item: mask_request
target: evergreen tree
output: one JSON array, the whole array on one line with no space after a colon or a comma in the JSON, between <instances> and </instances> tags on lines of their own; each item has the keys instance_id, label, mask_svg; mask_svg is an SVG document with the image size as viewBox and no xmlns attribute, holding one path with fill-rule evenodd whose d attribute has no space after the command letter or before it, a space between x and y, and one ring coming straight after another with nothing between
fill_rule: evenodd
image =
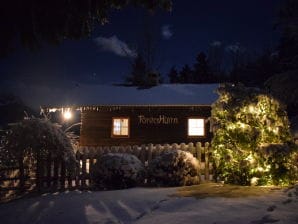
<instances>
[{"instance_id":1,"label":"evergreen tree","mask_svg":"<svg viewBox=\"0 0 298 224\"><path fill-rule=\"evenodd\" d=\"M156 86L162 83L163 81L161 75L158 71L149 71L146 76L145 87L149 87Z\"/></svg>"},{"instance_id":2,"label":"evergreen tree","mask_svg":"<svg viewBox=\"0 0 298 224\"><path fill-rule=\"evenodd\" d=\"M282 34L278 50L279 50L280 63L284 71L289 70L298 69L298 18L298 0L287 0L283 5L280 11L279 20L279 27L281 28Z\"/></svg>"},{"instance_id":3,"label":"evergreen tree","mask_svg":"<svg viewBox=\"0 0 298 224\"><path fill-rule=\"evenodd\" d=\"M194 75L193 79L194 83L208 83L213 81L209 72L207 60L205 53L201 52L197 55L196 59L196 63L194 65Z\"/></svg>"},{"instance_id":4,"label":"evergreen tree","mask_svg":"<svg viewBox=\"0 0 298 224\"><path fill-rule=\"evenodd\" d=\"M179 77L180 83L193 83L193 72L191 68L190 69L189 65L185 64L182 69L179 73Z\"/></svg>"},{"instance_id":5,"label":"evergreen tree","mask_svg":"<svg viewBox=\"0 0 298 224\"><path fill-rule=\"evenodd\" d=\"M169 82L172 83L179 83L179 75L177 69L173 66L170 70L169 74L168 72Z\"/></svg>"},{"instance_id":6,"label":"evergreen tree","mask_svg":"<svg viewBox=\"0 0 298 224\"><path fill-rule=\"evenodd\" d=\"M265 87L269 90L269 92L280 100L287 105L287 111L290 116L297 116L298 106L298 93L297 89L298 83L298 20L298 0L285 0L280 11L280 12L278 25L282 33L282 34L278 48L278 52L277 56L278 62L274 61L273 64L277 67L277 71L272 74L273 76L268 79L265 83Z\"/></svg>"},{"instance_id":7,"label":"evergreen tree","mask_svg":"<svg viewBox=\"0 0 298 224\"><path fill-rule=\"evenodd\" d=\"M290 117L291 116L297 116L298 106L298 87L297 89L298 81L298 73L297 69L292 71L288 71L283 73L277 74L271 77L265 82L265 86L268 91L282 102L287 105L287 111Z\"/></svg>"},{"instance_id":8,"label":"evergreen tree","mask_svg":"<svg viewBox=\"0 0 298 224\"><path fill-rule=\"evenodd\" d=\"M146 83L147 77L147 67L145 62L142 56L140 55L138 55L134 60L132 64L132 69L130 74L126 79L126 80L129 85L138 86L144 86Z\"/></svg>"},{"instance_id":9,"label":"evergreen tree","mask_svg":"<svg viewBox=\"0 0 298 224\"><path fill-rule=\"evenodd\" d=\"M271 50L266 50L262 55L257 57L254 61L250 62L240 67L234 72L239 75L237 80L235 81L240 81L246 85L249 86L253 86L262 88L264 86L264 82L270 77L274 74L278 73L279 71L278 58Z\"/></svg>"},{"instance_id":10,"label":"evergreen tree","mask_svg":"<svg viewBox=\"0 0 298 224\"><path fill-rule=\"evenodd\" d=\"M152 87L158 85L162 83L162 79L161 75L159 71L160 65L161 61L159 61L160 52L158 52L160 49L158 45L158 41L154 27L151 23L150 17L145 16L145 21L142 27L143 31L141 33L140 38L138 42L138 57L134 58L131 64L131 73L126 80L128 84L142 88Z\"/></svg>"},{"instance_id":11,"label":"evergreen tree","mask_svg":"<svg viewBox=\"0 0 298 224\"><path fill-rule=\"evenodd\" d=\"M215 76L219 76L223 74L224 53L224 47L222 43L218 41L216 41L209 45L208 54L207 59L208 57L208 64L210 72Z\"/></svg>"},{"instance_id":12,"label":"evergreen tree","mask_svg":"<svg viewBox=\"0 0 298 224\"><path fill-rule=\"evenodd\" d=\"M279 102L264 91L254 88L248 88L242 85L222 84L218 90L219 98L212 106L212 126L214 133L212 144L214 151L214 156L217 168L217 174L230 183L248 185L255 179L259 180L258 184L286 184L291 182L293 177L292 175L297 176L297 165L293 159L297 156L297 149L293 145L293 141L290 132L287 114L283 107Z\"/></svg>"},{"instance_id":13,"label":"evergreen tree","mask_svg":"<svg viewBox=\"0 0 298 224\"><path fill-rule=\"evenodd\" d=\"M161 75L159 72L148 68L148 67L141 54L139 54L134 60L131 66L132 66L130 75L126 78L126 83L129 85L141 87L148 87L155 86L161 83L162 82Z\"/></svg>"}]
</instances>

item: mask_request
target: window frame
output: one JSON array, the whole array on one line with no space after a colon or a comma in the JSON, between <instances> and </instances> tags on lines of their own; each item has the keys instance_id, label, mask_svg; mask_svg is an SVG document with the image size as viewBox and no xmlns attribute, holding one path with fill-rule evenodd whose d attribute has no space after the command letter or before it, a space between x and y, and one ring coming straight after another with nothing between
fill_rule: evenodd
<instances>
[{"instance_id":1,"label":"window frame","mask_svg":"<svg viewBox=\"0 0 298 224\"><path fill-rule=\"evenodd\" d=\"M206 127L205 118L201 117L197 117L193 116L195 117L188 117L187 120L187 134L188 138L192 138L205 137L206 135ZM191 119L199 119L203 120L203 135L189 135L189 120Z\"/></svg>"},{"instance_id":2,"label":"window frame","mask_svg":"<svg viewBox=\"0 0 298 224\"><path fill-rule=\"evenodd\" d=\"M129 138L130 136L130 118L128 117L112 117L111 133L111 138ZM117 119L127 119L128 121L127 127L128 131L127 135L115 135L114 132L114 120Z\"/></svg>"}]
</instances>

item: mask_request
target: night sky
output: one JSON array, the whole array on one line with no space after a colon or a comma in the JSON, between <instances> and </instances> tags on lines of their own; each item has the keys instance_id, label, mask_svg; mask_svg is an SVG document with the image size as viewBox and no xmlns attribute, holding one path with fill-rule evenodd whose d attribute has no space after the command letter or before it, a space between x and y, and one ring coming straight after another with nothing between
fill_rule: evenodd
<instances>
[{"instance_id":1,"label":"night sky","mask_svg":"<svg viewBox=\"0 0 298 224\"><path fill-rule=\"evenodd\" d=\"M111 12L109 23L103 26L98 25L90 38L79 41L65 41L59 46L44 46L41 50L33 52L20 48L5 58L0 60L0 72L3 83L10 83L21 82L43 84L47 85L67 82L76 83L121 83L130 70L130 64L136 53L136 48L142 39L146 27L153 31L158 50L156 64L164 77L172 66L179 68L187 63L192 65L197 54L201 51L206 51L210 44L222 43L227 50L231 46L239 45L252 52L259 52L268 47L274 47L279 39L279 33L274 28L277 17L280 0L214 0L204 1L190 0L184 1L180 0L174 1L172 13L160 10L149 16L146 10L138 8L128 8Z\"/></svg>"}]
</instances>

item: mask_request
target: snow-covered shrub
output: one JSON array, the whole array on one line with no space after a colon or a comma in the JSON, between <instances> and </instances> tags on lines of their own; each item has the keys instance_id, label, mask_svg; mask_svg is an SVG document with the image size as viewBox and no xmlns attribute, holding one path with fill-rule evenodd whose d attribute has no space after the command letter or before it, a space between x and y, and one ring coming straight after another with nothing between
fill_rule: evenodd
<instances>
[{"instance_id":1,"label":"snow-covered shrub","mask_svg":"<svg viewBox=\"0 0 298 224\"><path fill-rule=\"evenodd\" d=\"M199 164L197 160L191 153L179 150L169 150L163 152L153 160L149 163L148 170L147 174L149 183L159 186L181 186L199 184L198 170L199 172Z\"/></svg>"},{"instance_id":2,"label":"snow-covered shrub","mask_svg":"<svg viewBox=\"0 0 298 224\"><path fill-rule=\"evenodd\" d=\"M91 176L94 187L101 189L119 189L128 188L136 186L140 182L141 182L144 176L144 167L140 160L135 156L130 154L122 153L108 153L102 155L92 167L91 172Z\"/></svg>"},{"instance_id":3,"label":"snow-covered shrub","mask_svg":"<svg viewBox=\"0 0 298 224\"><path fill-rule=\"evenodd\" d=\"M212 124L214 132L214 136L212 141L213 153L216 166L216 175L229 183L244 185L249 185L254 177L262 176L258 184L265 184L269 183L280 184L285 184L290 182L290 169L284 164L292 163L292 157L297 151L293 146L293 141L290 133L288 117L284 107L276 99L259 89L246 87L242 85L222 84L218 90L219 98L212 106ZM275 150L268 159L261 149L265 145L274 145L283 145L279 150Z\"/></svg>"},{"instance_id":4,"label":"snow-covered shrub","mask_svg":"<svg viewBox=\"0 0 298 224\"><path fill-rule=\"evenodd\" d=\"M31 160L36 161L41 165L42 161L44 162L48 157L61 159L65 161L67 165L73 165L75 162L75 157L73 149L70 141L65 134L61 129L59 125L51 123L49 120L45 119L29 118L31 119L26 119L18 123L14 124L4 137L5 139L4 144L2 147L1 154L8 154L0 157L13 158L17 160L21 159L22 160L27 159Z\"/></svg>"}]
</instances>

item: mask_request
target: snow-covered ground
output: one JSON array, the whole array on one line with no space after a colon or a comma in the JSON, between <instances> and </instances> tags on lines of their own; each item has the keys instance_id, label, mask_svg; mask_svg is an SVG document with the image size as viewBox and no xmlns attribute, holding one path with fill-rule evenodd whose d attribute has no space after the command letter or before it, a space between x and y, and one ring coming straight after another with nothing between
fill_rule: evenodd
<instances>
[{"instance_id":1,"label":"snow-covered ground","mask_svg":"<svg viewBox=\"0 0 298 224\"><path fill-rule=\"evenodd\" d=\"M283 223L290 224L298 223L298 209L297 190L293 189L287 192L283 190L275 190L270 194L259 197L229 198L210 198L198 199L190 197L180 197L172 196L179 188L135 188L125 190L113 191L91 192L83 192L79 191L51 194L47 194L42 196L19 200L5 204L0 204L0 223L26 223L30 224L37 223L55 224L60 223L103 223L107 224L118 223L127 223L150 224L169 223L173 224L178 223L214 224L233 223L242 224L249 223L253 224L274 223ZM288 196L290 191L292 197Z\"/></svg>"}]
</instances>

